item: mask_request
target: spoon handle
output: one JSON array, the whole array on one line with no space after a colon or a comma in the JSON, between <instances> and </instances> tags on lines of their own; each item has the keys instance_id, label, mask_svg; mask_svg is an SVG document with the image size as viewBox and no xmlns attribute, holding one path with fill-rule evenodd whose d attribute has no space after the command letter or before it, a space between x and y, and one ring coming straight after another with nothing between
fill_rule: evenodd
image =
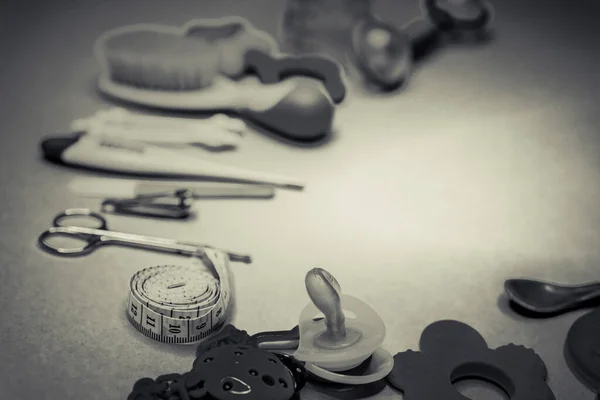
<instances>
[{"instance_id":1,"label":"spoon handle","mask_svg":"<svg viewBox=\"0 0 600 400\"><path fill-rule=\"evenodd\" d=\"M596 293L600 296L600 282L590 282L592 283L588 283L579 285L564 286L570 289L575 293L582 295Z\"/></svg>"}]
</instances>

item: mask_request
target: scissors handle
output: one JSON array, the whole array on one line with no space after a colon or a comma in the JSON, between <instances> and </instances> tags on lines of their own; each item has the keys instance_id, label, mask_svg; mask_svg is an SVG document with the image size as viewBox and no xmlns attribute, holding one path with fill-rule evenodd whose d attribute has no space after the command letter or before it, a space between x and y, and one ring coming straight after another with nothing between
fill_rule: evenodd
<instances>
[{"instance_id":1,"label":"scissors handle","mask_svg":"<svg viewBox=\"0 0 600 400\"><path fill-rule=\"evenodd\" d=\"M167 239L112 231L108 230L106 220L100 215L87 209L68 209L56 216L53 222L53 226L41 234L38 239L39 246L50 254L62 256L78 256L87 255L103 244L112 244L189 256L205 256L205 248L213 248L210 246L188 243ZM65 237L85 242L83 246L67 247L61 247L53 245L47 240L52 237ZM73 225L66 225L61 222L70 217L82 217L86 219L95 221L99 228L89 228ZM247 255L226 252L230 260L236 262L251 263L251 257Z\"/></svg>"},{"instance_id":2,"label":"scissors handle","mask_svg":"<svg viewBox=\"0 0 600 400\"><path fill-rule=\"evenodd\" d=\"M60 227L52 227L42 233L38 239L38 245L47 252L54 255L67 256L81 256L86 255L94 251L97 246L101 244L101 238L97 236L84 234L76 231L77 227ZM73 247L61 247L53 245L47 241L52 237L63 237L74 238L85 243L85 245Z\"/></svg>"},{"instance_id":3,"label":"scissors handle","mask_svg":"<svg viewBox=\"0 0 600 400\"><path fill-rule=\"evenodd\" d=\"M126 233L97 229L87 228L76 226L55 226L50 228L41 234L38 241L41 248L54 255L67 256L73 256L86 255L90 253L100 246L106 244L110 244L163 252L172 253L189 256L200 256L204 255L204 248L209 247L182 243L172 240ZM81 246L63 247L55 246L47 240L54 237L64 237L79 241L86 242Z\"/></svg>"},{"instance_id":4,"label":"scissors handle","mask_svg":"<svg viewBox=\"0 0 600 400\"><path fill-rule=\"evenodd\" d=\"M104 230L108 230L106 221L104 217L97 213L85 208L72 208L64 211L56 215L52 223L52 227L63 227L74 226L77 224L66 224L62 222L69 218L78 217L82 217L91 221L95 221L97 225L94 229Z\"/></svg>"},{"instance_id":5,"label":"scissors handle","mask_svg":"<svg viewBox=\"0 0 600 400\"><path fill-rule=\"evenodd\" d=\"M76 256L85 255L91 253L98 245L102 244L102 236L92 232L87 232L85 228L67 223L68 218L82 218L93 222L95 226L95 230L107 231L107 222L101 215L85 208L72 208L59 213L53 220L52 227L41 234L38 239L38 243L41 248L50 253L55 255L70 256ZM82 246L68 247L61 247L53 245L47 240L53 237L65 237L86 243Z\"/></svg>"}]
</instances>

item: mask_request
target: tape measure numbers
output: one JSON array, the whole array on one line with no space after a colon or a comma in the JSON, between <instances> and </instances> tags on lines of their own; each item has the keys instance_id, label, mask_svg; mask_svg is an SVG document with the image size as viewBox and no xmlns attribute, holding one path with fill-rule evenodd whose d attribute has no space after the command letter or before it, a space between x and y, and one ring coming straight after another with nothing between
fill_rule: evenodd
<instances>
[{"instance_id":1,"label":"tape measure numbers","mask_svg":"<svg viewBox=\"0 0 600 400\"><path fill-rule=\"evenodd\" d=\"M131 278L127 314L128 319L138 331L151 338L162 342L183 344L197 342L220 330L227 318L230 299L230 289L228 270L229 259L226 253L213 249L206 249L205 267L198 265L176 266L156 266L139 271ZM212 268L216 274L210 273Z\"/></svg>"}]
</instances>

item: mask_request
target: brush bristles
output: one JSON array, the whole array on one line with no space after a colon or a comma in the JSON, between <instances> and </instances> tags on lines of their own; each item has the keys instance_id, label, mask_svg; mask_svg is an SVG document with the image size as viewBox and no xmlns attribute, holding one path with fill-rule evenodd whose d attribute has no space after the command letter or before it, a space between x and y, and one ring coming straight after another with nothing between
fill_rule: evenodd
<instances>
[{"instance_id":1,"label":"brush bristles","mask_svg":"<svg viewBox=\"0 0 600 400\"><path fill-rule=\"evenodd\" d=\"M247 51L252 50L260 51L268 54L272 52L272 45L270 41L253 31L247 29L240 23L233 23L217 26L192 26L187 30L186 35L201 40L205 40L215 44L218 48L220 60L220 72L225 76L236 80L246 72L245 55Z\"/></svg>"},{"instance_id":2,"label":"brush bristles","mask_svg":"<svg viewBox=\"0 0 600 400\"><path fill-rule=\"evenodd\" d=\"M197 90L210 86L214 79L219 73L219 50L213 45L197 38L188 38L166 33L152 32L130 32L112 38L105 42L103 49L111 80L126 85L144 89L174 91Z\"/></svg>"}]
</instances>

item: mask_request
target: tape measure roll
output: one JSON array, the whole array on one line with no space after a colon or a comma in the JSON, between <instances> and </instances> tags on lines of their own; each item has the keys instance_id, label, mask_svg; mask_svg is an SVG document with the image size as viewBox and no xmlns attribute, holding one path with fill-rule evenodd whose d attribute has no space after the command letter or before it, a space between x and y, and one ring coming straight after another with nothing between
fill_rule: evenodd
<instances>
[{"instance_id":1,"label":"tape measure roll","mask_svg":"<svg viewBox=\"0 0 600 400\"><path fill-rule=\"evenodd\" d=\"M206 249L206 256L203 260L205 267L198 265L176 266L155 266L137 272L130 280L130 290L127 308L127 317L134 327L144 335L158 341L169 343L185 344L197 342L220 330L226 322L230 300L229 277L227 270L229 261L226 253L215 249ZM211 267L217 275L210 272Z\"/></svg>"}]
</instances>

